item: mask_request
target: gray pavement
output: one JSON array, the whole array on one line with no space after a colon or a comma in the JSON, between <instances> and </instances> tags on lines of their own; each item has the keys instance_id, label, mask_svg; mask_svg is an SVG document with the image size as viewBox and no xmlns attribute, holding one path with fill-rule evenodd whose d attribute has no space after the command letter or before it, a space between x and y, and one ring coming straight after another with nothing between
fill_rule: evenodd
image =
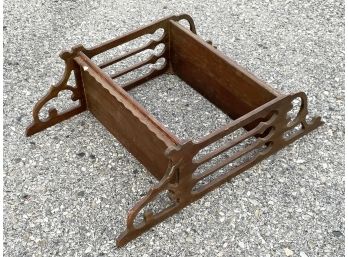
<instances>
[{"instance_id":1,"label":"gray pavement","mask_svg":"<svg viewBox=\"0 0 348 257\"><path fill-rule=\"evenodd\" d=\"M257 256L302 256L344 256L344 5L343 1L272 1L223 0L219 1L194 0L164 1L36 1L12 0L4 3L4 252L5 256ZM217 48L276 89L286 92L304 91L308 94L311 113L322 116L325 125L272 156L149 231L121 249L115 248L114 238L124 229L127 210L156 182L142 166L122 147L90 113L86 112L29 138L24 137L25 127L30 123L32 106L63 73L63 63L58 57L58 52L80 43L89 47L168 15L188 12L193 18L199 35L206 39L212 39ZM182 138L199 138L228 121L227 117L176 78L160 77L131 93L157 117ZM63 99L59 105L65 107L70 104Z\"/></svg>"}]
</instances>

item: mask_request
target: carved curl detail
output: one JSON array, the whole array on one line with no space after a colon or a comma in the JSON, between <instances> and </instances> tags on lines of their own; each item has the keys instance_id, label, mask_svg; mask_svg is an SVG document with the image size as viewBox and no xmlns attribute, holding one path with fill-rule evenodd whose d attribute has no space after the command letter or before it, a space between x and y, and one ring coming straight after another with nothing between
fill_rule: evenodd
<instances>
[{"instance_id":1,"label":"carved curl detail","mask_svg":"<svg viewBox=\"0 0 348 257\"><path fill-rule=\"evenodd\" d=\"M76 79L77 88L67 84L72 71L78 72L73 59L79 52L84 50L84 47L82 45L78 45L70 51L64 51L60 53L60 57L64 60L65 64L64 72L62 77L56 85L51 86L47 93L35 104L32 115L33 117L33 122L29 126L26 131L26 135L30 136L44 129L62 121L71 117L87 109L83 100L83 90ZM72 93L71 100L74 101L80 100L80 104L59 114L56 108L50 108L48 111L48 118L42 120L38 117L41 110L45 105L48 102L52 99L57 97L60 92L66 90L73 92Z\"/></svg>"},{"instance_id":2,"label":"carved curl detail","mask_svg":"<svg viewBox=\"0 0 348 257\"><path fill-rule=\"evenodd\" d=\"M301 125L301 128L295 133L291 133L293 134L289 137L284 137L283 139L287 141L291 141L296 138L307 129L311 129L313 127L317 127L323 124L320 117L315 117L309 122L308 123L306 119L308 115L308 102L306 94L303 92L299 92L289 96L289 103L294 100L297 98L300 98L301 102L300 108L296 116L293 120L290 121L284 117L284 120L286 120L284 135L292 130L294 130L296 126ZM290 104L289 104L288 113L294 107Z\"/></svg>"},{"instance_id":3,"label":"carved curl detail","mask_svg":"<svg viewBox=\"0 0 348 257\"><path fill-rule=\"evenodd\" d=\"M142 223L135 225L134 222L137 216L143 209L146 205L154 201L160 193L168 190L175 193L175 184L171 184L173 178L177 175L178 169L181 163L180 161L173 165L171 161L170 161L166 172L163 177L159 182L159 183L152 187L144 197L134 205L134 207L128 212L127 221L127 229L122 233L120 235L117 240L117 245L121 246L129 241L130 238L136 234L140 234L149 227L153 226L162 220L169 216L179 208L180 206L178 202L174 201L172 205L162 210L158 214L153 214L152 211L144 211L144 219Z\"/></svg>"}]
</instances>

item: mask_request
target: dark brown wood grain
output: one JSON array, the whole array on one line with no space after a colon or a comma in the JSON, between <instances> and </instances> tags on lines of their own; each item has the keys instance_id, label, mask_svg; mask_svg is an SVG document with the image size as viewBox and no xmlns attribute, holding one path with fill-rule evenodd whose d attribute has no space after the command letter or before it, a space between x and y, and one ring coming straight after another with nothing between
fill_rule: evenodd
<instances>
[{"instance_id":1,"label":"dark brown wood grain","mask_svg":"<svg viewBox=\"0 0 348 257\"><path fill-rule=\"evenodd\" d=\"M196 35L183 28L175 22L171 21L170 34L171 32L170 40L171 50L170 54L172 66L174 73L227 114L234 120L280 95L279 93L259 81L223 55L209 44L205 42Z\"/></svg>"},{"instance_id":2,"label":"dark brown wood grain","mask_svg":"<svg viewBox=\"0 0 348 257\"><path fill-rule=\"evenodd\" d=\"M211 45L197 36L195 26L191 17L186 14L161 19L127 34L88 49L79 44L70 51L64 51L60 56L67 66L62 78L33 108L33 123L28 128L26 134L30 136L86 110L90 111L97 119L135 158L139 160L152 175L159 180L134 206L127 215L126 228L117 239L117 246L122 246L229 180L323 124L319 116L307 122L307 96L302 92L286 95L278 92L242 68ZM179 139L127 93L127 91L165 73L170 73L176 75L231 117L233 121L210 133L197 141ZM112 56L107 60L98 65L93 61L93 57L147 34L154 32L160 28L164 29L164 36L156 41L151 40L144 45L117 56ZM40 120L39 113L47 103L64 90L70 90L73 94L72 101L79 101L79 106L59 114L56 109L50 109L48 119ZM145 50L154 49L159 42L165 45L164 51L158 55L153 55L148 59L108 75L104 69ZM148 73L144 74L121 85L113 80L150 63L155 63L161 57L165 59L163 67L150 69ZM155 213L147 209L161 193L166 193L170 201L169 205L162 208ZM244 133L209 151L199 158L194 158L201 151L241 129ZM293 109L292 102L295 98L301 102L300 110L291 121L287 114ZM197 170L213 160L217 162L198 173ZM76 85L67 85L68 80L71 75L75 76ZM189 30L179 24L180 19L189 22ZM135 218L142 214L144 219L138 223ZM252 144L245 144L248 139L253 139ZM231 149L237 150L228 154Z\"/></svg>"},{"instance_id":3,"label":"dark brown wood grain","mask_svg":"<svg viewBox=\"0 0 348 257\"><path fill-rule=\"evenodd\" d=\"M177 139L169 134L162 125L156 123L155 119L148 115L146 115L140 110L143 110L121 87L98 75L98 68L89 62L83 61L83 56L75 59L83 67L82 72L82 77L87 105L88 109L128 150L135 157L145 166L147 170L153 174L157 179L161 179L167 168L168 164L168 160L164 153L167 148L178 143ZM120 91L123 91L124 95L120 94Z\"/></svg>"}]
</instances>

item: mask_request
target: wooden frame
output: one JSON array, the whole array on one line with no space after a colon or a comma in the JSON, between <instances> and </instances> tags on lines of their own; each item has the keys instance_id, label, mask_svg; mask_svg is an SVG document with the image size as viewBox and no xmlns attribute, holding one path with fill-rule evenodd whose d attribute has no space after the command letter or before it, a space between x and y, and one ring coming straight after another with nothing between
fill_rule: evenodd
<instances>
[{"instance_id":1,"label":"wooden frame","mask_svg":"<svg viewBox=\"0 0 348 257\"><path fill-rule=\"evenodd\" d=\"M317 117L307 122L307 98L303 92L287 95L278 92L256 78L195 34L195 26L191 17L185 14L162 19L123 36L109 41L93 48L87 49L80 45L60 54L66 65L63 77L35 106L33 112L33 122L25 132L29 136L86 110L91 112L146 168L159 182L129 211L126 230L117 238L117 245L122 246L153 226L167 218L214 189L322 124L321 118ZM196 142L191 140L182 141L168 130L126 92L163 73L175 74L198 92L231 117L233 121ZM91 61L93 57L147 34L151 34L161 28L165 33L158 39L149 41L144 45L100 64ZM62 113L53 108L49 110L47 119L40 119L39 112L48 102L64 90L72 91L72 101L79 101L79 105ZM125 69L109 75L103 69L146 50L155 49L158 44L164 44L164 49L158 54L153 54L147 59ZM151 68L149 72L122 85L116 82L115 79L147 65L156 63L160 57L166 59L160 68ZM155 213L144 209L164 192L168 193L170 204ZM242 128L243 133L230 140L226 140L213 150L208 150L211 146ZM301 103L293 118L290 114L293 110L294 99ZM75 78L76 85L67 85L71 73ZM180 24L180 20L186 20L189 25L188 29ZM226 157L221 156L233 148L234 152ZM203 165L215 160L207 169ZM143 219L138 221L139 213L143 213ZM218 156L224 159L216 161ZM203 149L209 152L202 154Z\"/></svg>"}]
</instances>

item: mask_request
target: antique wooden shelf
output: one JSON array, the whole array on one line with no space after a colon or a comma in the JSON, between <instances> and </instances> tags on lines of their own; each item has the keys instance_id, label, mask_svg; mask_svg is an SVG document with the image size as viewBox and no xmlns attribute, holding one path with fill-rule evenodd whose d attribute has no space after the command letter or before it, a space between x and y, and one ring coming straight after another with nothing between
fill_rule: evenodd
<instances>
[{"instance_id":1,"label":"antique wooden shelf","mask_svg":"<svg viewBox=\"0 0 348 257\"><path fill-rule=\"evenodd\" d=\"M256 78L213 47L210 42L206 42L196 35L195 26L191 17L185 14L165 18L92 48L87 49L80 45L59 54L65 63L65 71L62 78L33 108L33 123L27 128L26 135L30 136L86 110L90 111L145 167L158 181L148 192L128 213L125 231L121 233L117 239L117 245L122 246L139 235L232 178L321 125L323 121L318 117L307 121L307 99L305 93L301 92L287 95L278 92ZM231 118L231 122L197 141L179 139L136 101L131 96L127 91L165 73L174 74L219 108ZM41 109L62 91L72 91L72 101L78 101L79 105L60 113L54 108L49 109L47 118L43 119L39 115ZM151 35L160 29L163 33L158 39L150 39L145 44L114 57L108 51L147 35ZM109 75L105 70L111 66L146 51L152 53L148 58ZM122 83L115 80L150 64L151 68L147 73ZM169 204L156 211L150 211L147 207L164 193L168 198ZM99 64L92 60L102 54L106 54L110 59ZM75 85L69 85L68 81L72 75L75 79ZM180 24L184 20L189 24L189 29ZM160 51L154 52L158 45L164 46ZM232 140L228 137L238 131ZM296 102L300 105L294 110ZM165 60L158 65L160 59Z\"/></svg>"}]
</instances>

